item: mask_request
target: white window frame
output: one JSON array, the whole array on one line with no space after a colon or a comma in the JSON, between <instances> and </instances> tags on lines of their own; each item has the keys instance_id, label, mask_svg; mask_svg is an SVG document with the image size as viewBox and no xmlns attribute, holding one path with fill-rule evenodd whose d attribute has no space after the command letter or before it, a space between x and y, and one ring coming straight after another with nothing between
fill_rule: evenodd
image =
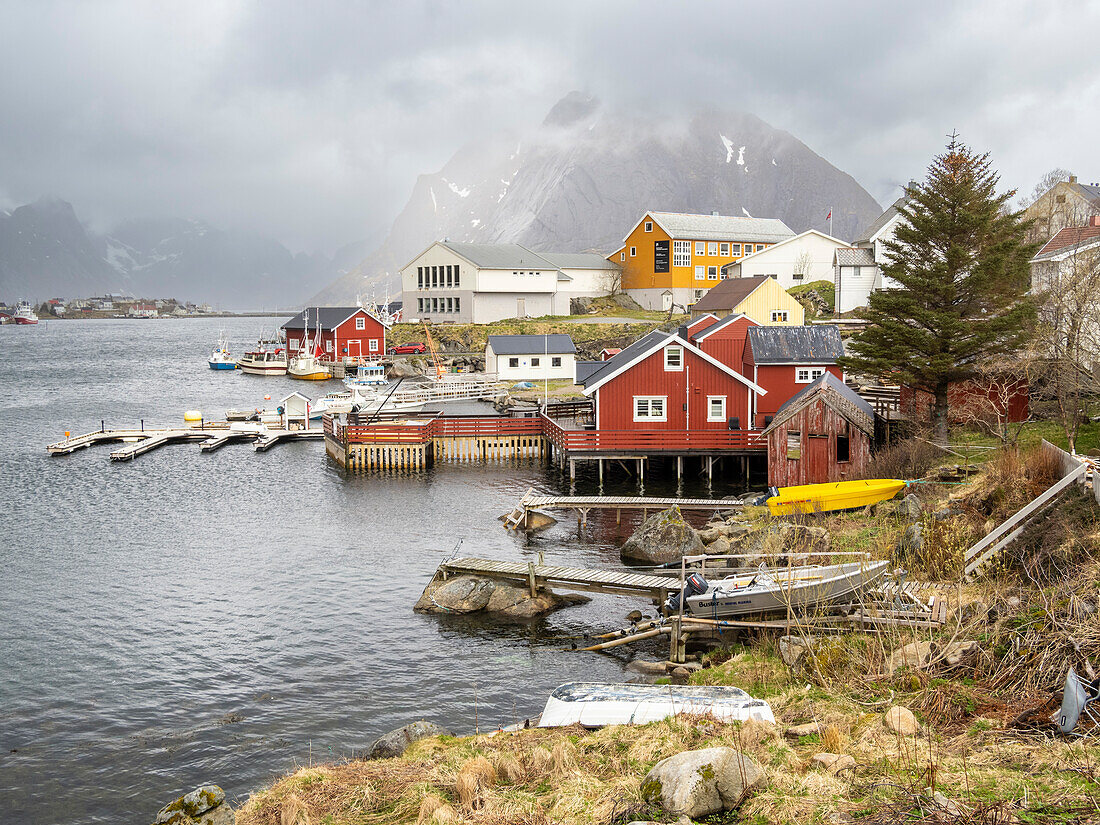
<instances>
[{"instance_id":1,"label":"white window frame","mask_svg":"<svg viewBox=\"0 0 1100 825\"><path fill-rule=\"evenodd\" d=\"M684 367L684 349L682 346L670 345L663 350L664 356L664 367L665 371L683 371ZM678 353L677 359L678 363L674 364L670 364L670 353L674 351Z\"/></svg>"},{"instance_id":2,"label":"white window frame","mask_svg":"<svg viewBox=\"0 0 1100 825\"><path fill-rule=\"evenodd\" d=\"M633 396L633 422L646 422L667 421L667 396ZM654 414L654 405L659 409L658 414Z\"/></svg>"},{"instance_id":3,"label":"white window frame","mask_svg":"<svg viewBox=\"0 0 1100 825\"><path fill-rule=\"evenodd\" d=\"M727 241L720 244L720 253L722 257L728 257L730 253L730 245Z\"/></svg>"},{"instance_id":4,"label":"white window frame","mask_svg":"<svg viewBox=\"0 0 1100 825\"><path fill-rule=\"evenodd\" d=\"M508 367L511 369L516 369L520 366L518 357L509 357L508 362Z\"/></svg>"},{"instance_id":5,"label":"white window frame","mask_svg":"<svg viewBox=\"0 0 1100 825\"><path fill-rule=\"evenodd\" d=\"M326 340L325 345L325 351L329 353L333 352L333 340Z\"/></svg>"},{"instance_id":6,"label":"white window frame","mask_svg":"<svg viewBox=\"0 0 1100 825\"><path fill-rule=\"evenodd\" d=\"M562 358L559 356L552 356L551 359L551 368L560 368L562 365Z\"/></svg>"},{"instance_id":7,"label":"white window frame","mask_svg":"<svg viewBox=\"0 0 1100 825\"><path fill-rule=\"evenodd\" d=\"M377 352L379 349L379 343L378 339L371 338L373 339L369 339L369 343L368 347L370 352Z\"/></svg>"},{"instance_id":8,"label":"white window frame","mask_svg":"<svg viewBox=\"0 0 1100 825\"><path fill-rule=\"evenodd\" d=\"M771 321L774 323L786 323L789 319L789 312L786 310L771 310Z\"/></svg>"},{"instance_id":9,"label":"white window frame","mask_svg":"<svg viewBox=\"0 0 1100 825\"><path fill-rule=\"evenodd\" d=\"M821 377L827 370L823 367L804 367L795 367L796 376L795 377L795 382L801 384L808 384Z\"/></svg>"},{"instance_id":10,"label":"white window frame","mask_svg":"<svg viewBox=\"0 0 1100 825\"><path fill-rule=\"evenodd\" d=\"M356 330L365 330L365 318L361 317L357 317L355 325Z\"/></svg>"},{"instance_id":11,"label":"white window frame","mask_svg":"<svg viewBox=\"0 0 1100 825\"><path fill-rule=\"evenodd\" d=\"M696 241L694 245L694 254L698 256L703 256L705 253L705 242L700 241Z\"/></svg>"},{"instance_id":12,"label":"white window frame","mask_svg":"<svg viewBox=\"0 0 1100 825\"><path fill-rule=\"evenodd\" d=\"M740 257L742 254L742 247L741 243L732 243L731 248L731 257Z\"/></svg>"},{"instance_id":13,"label":"white window frame","mask_svg":"<svg viewBox=\"0 0 1100 825\"><path fill-rule=\"evenodd\" d=\"M679 267L686 267L691 265L691 241L685 241L673 240L673 255L672 266Z\"/></svg>"},{"instance_id":14,"label":"white window frame","mask_svg":"<svg viewBox=\"0 0 1100 825\"><path fill-rule=\"evenodd\" d=\"M648 233L653 231L653 225L652 221L646 221L644 224L644 232Z\"/></svg>"},{"instance_id":15,"label":"white window frame","mask_svg":"<svg viewBox=\"0 0 1100 825\"><path fill-rule=\"evenodd\" d=\"M636 257L636 247L631 245L630 250L630 257Z\"/></svg>"},{"instance_id":16,"label":"white window frame","mask_svg":"<svg viewBox=\"0 0 1100 825\"><path fill-rule=\"evenodd\" d=\"M713 396L707 395L707 422L726 422L726 405L727 397L723 395ZM714 414L714 406L715 402L719 402L720 406L718 414Z\"/></svg>"},{"instance_id":17,"label":"white window frame","mask_svg":"<svg viewBox=\"0 0 1100 825\"><path fill-rule=\"evenodd\" d=\"M708 266L707 269L707 280L714 281L718 280L718 266Z\"/></svg>"},{"instance_id":18,"label":"white window frame","mask_svg":"<svg viewBox=\"0 0 1100 825\"><path fill-rule=\"evenodd\" d=\"M702 265L696 265L694 269L694 276L696 280L705 280L705 271L706 267Z\"/></svg>"},{"instance_id":19,"label":"white window frame","mask_svg":"<svg viewBox=\"0 0 1100 825\"><path fill-rule=\"evenodd\" d=\"M707 248L707 252L708 256L718 256L719 247L718 242L708 242Z\"/></svg>"}]
</instances>

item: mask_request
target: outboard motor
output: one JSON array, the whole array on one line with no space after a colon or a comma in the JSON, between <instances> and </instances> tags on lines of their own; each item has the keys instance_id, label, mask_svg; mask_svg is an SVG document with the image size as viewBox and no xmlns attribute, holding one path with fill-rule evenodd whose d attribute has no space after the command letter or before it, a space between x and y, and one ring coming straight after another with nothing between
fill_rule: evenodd
<instances>
[{"instance_id":1,"label":"outboard motor","mask_svg":"<svg viewBox=\"0 0 1100 825\"><path fill-rule=\"evenodd\" d=\"M669 597L665 604L667 613L679 612L681 599L703 594L709 589L709 584L699 573L694 573L686 578L684 587L682 593L677 593Z\"/></svg>"},{"instance_id":2,"label":"outboard motor","mask_svg":"<svg viewBox=\"0 0 1100 825\"><path fill-rule=\"evenodd\" d=\"M769 486L765 494L757 498L754 503L757 506L765 506L768 498L774 497L779 495L779 489L775 486Z\"/></svg>"}]
</instances>

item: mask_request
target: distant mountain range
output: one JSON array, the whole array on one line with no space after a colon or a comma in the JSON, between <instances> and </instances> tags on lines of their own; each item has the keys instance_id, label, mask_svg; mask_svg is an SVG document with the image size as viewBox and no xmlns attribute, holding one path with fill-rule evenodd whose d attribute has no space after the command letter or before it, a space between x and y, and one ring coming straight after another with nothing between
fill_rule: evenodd
<instances>
[{"instance_id":1,"label":"distant mountain range","mask_svg":"<svg viewBox=\"0 0 1100 825\"><path fill-rule=\"evenodd\" d=\"M166 297L205 302L232 309L247 309L300 306L322 284L354 268L368 251L366 242L351 243L332 256L292 254L281 243L261 235L221 230L199 221L179 219L130 221L101 236L91 232L80 222L71 204L50 196L0 215L0 299L11 301L25 298L38 301L51 297L83 297L121 291L144 297Z\"/></svg>"},{"instance_id":2,"label":"distant mountain range","mask_svg":"<svg viewBox=\"0 0 1100 825\"><path fill-rule=\"evenodd\" d=\"M554 106L539 129L527 135L495 135L460 149L439 173L420 175L409 200L380 247L353 269L316 295L315 303L344 304L360 293L398 291L399 269L431 242L444 239L467 242L518 242L536 250L613 252L646 210L655 210L781 218L796 233L811 228L829 231L827 216L832 211L834 236L849 240L881 213L881 206L850 176L823 159L795 137L747 113L704 112L682 122L661 116L605 112L595 99L573 91Z\"/></svg>"}]
</instances>

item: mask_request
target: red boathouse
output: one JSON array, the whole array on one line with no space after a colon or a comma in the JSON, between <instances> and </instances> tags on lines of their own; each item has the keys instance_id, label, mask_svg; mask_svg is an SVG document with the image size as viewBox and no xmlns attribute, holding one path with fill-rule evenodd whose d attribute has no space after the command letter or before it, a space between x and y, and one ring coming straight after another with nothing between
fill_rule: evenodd
<instances>
[{"instance_id":1,"label":"red boathouse","mask_svg":"<svg viewBox=\"0 0 1100 825\"><path fill-rule=\"evenodd\" d=\"M357 307L308 307L284 324L288 352L292 356L312 343L320 330L321 346L324 360L334 361L348 359L376 359L385 356L387 326L363 308Z\"/></svg>"},{"instance_id":2,"label":"red boathouse","mask_svg":"<svg viewBox=\"0 0 1100 825\"><path fill-rule=\"evenodd\" d=\"M838 326L829 325L795 327L784 326L752 326L747 331L743 361L743 372L768 391L768 395L760 400L753 423L755 427L766 428L783 404L827 372L843 382L843 371L835 362L845 353Z\"/></svg>"}]
</instances>

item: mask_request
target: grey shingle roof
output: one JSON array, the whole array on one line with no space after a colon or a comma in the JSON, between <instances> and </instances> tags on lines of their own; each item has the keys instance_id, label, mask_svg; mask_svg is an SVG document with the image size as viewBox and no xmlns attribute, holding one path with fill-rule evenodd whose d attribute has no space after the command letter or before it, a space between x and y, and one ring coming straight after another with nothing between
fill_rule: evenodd
<instances>
[{"instance_id":1,"label":"grey shingle roof","mask_svg":"<svg viewBox=\"0 0 1100 825\"><path fill-rule=\"evenodd\" d=\"M836 257L836 264L840 266L875 266L876 262L874 259L872 250L868 248L838 248L835 253Z\"/></svg>"},{"instance_id":2,"label":"grey shingle roof","mask_svg":"<svg viewBox=\"0 0 1100 825\"><path fill-rule=\"evenodd\" d=\"M483 244L442 241L442 245L480 268L493 269L542 269L558 269L556 265L534 252L519 244Z\"/></svg>"},{"instance_id":3,"label":"grey shingle roof","mask_svg":"<svg viewBox=\"0 0 1100 825\"><path fill-rule=\"evenodd\" d=\"M766 434L781 425L820 397L827 404L849 419L854 424L870 436L874 435L874 411L870 404L831 373L827 372L793 396L781 406L764 432Z\"/></svg>"},{"instance_id":4,"label":"grey shingle roof","mask_svg":"<svg viewBox=\"0 0 1100 825\"><path fill-rule=\"evenodd\" d=\"M860 237L856 242L857 244L864 243L869 243L871 238L885 226L891 220L898 214L898 208L906 202L907 196L904 195L898 199L873 222L862 232Z\"/></svg>"},{"instance_id":5,"label":"grey shingle roof","mask_svg":"<svg viewBox=\"0 0 1100 825\"><path fill-rule=\"evenodd\" d=\"M619 269L618 264L608 260L603 256L597 253L577 253L541 252L541 257L560 269L589 269L612 270Z\"/></svg>"},{"instance_id":6,"label":"grey shingle roof","mask_svg":"<svg viewBox=\"0 0 1100 825\"><path fill-rule=\"evenodd\" d=\"M775 243L796 235L784 222L779 219L705 215L667 212L649 212L650 216L673 238L678 239L725 241L740 242L746 241Z\"/></svg>"},{"instance_id":7,"label":"grey shingle roof","mask_svg":"<svg viewBox=\"0 0 1100 825\"><path fill-rule=\"evenodd\" d=\"M324 329L329 330L335 328L363 308L356 306L349 307L308 307L282 325L282 329L302 329L306 327L306 316L308 312L308 326L310 330L316 329L319 322Z\"/></svg>"},{"instance_id":8,"label":"grey shingle roof","mask_svg":"<svg viewBox=\"0 0 1100 825\"><path fill-rule=\"evenodd\" d=\"M748 344L751 348L755 364L832 364L845 353L838 326L830 325L808 326L755 326L748 329Z\"/></svg>"},{"instance_id":9,"label":"grey shingle roof","mask_svg":"<svg viewBox=\"0 0 1100 825\"><path fill-rule=\"evenodd\" d=\"M570 336L566 334L552 334L548 335L488 335L488 343L496 355L522 355L526 354L535 355L542 353L555 354L576 353L576 348Z\"/></svg>"},{"instance_id":10,"label":"grey shingle roof","mask_svg":"<svg viewBox=\"0 0 1100 825\"><path fill-rule=\"evenodd\" d=\"M676 337L672 334L658 330L653 330L608 360L603 362L601 368L596 370L587 376L583 382L584 386L587 387L626 364L630 363L643 352L652 346L657 342Z\"/></svg>"}]
</instances>

